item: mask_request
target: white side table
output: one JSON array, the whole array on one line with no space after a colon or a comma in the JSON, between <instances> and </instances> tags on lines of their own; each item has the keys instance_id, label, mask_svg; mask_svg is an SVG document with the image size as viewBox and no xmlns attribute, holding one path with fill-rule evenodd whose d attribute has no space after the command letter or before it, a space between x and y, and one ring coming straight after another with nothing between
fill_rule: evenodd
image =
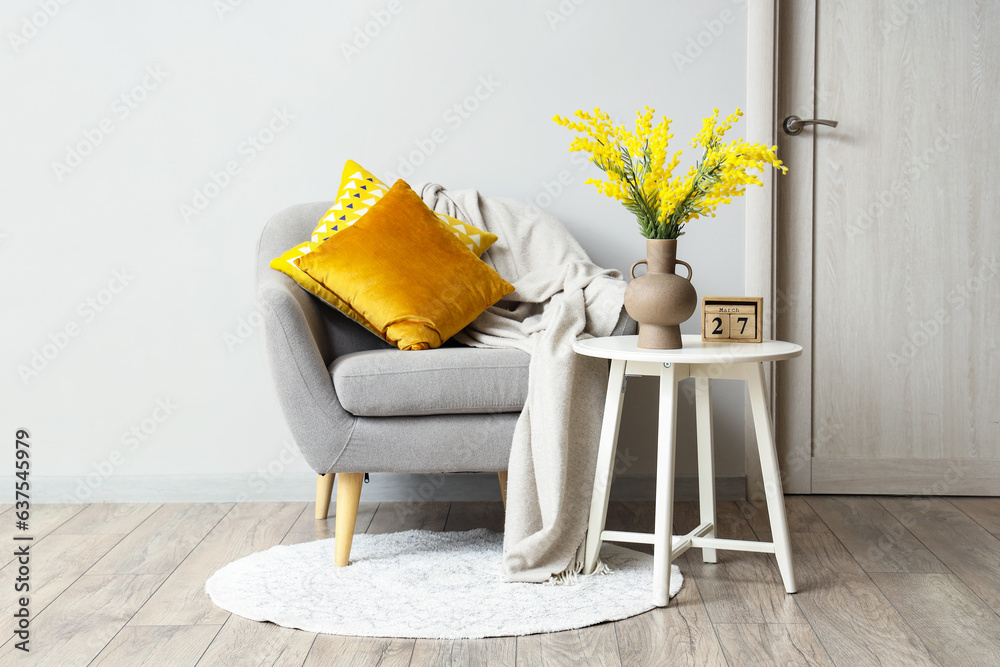
<instances>
[{"instance_id":1,"label":"white side table","mask_svg":"<svg viewBox=\"0 0 1000 667\"><path fill-rule=\"evenodd\" d=\"M585 572L594 572L603 540L651 544L654 548L654 603L659 607L668 605L670 566L672 560L690 548L702 548L704 562L715 563L717 549L774 553L786 591L792 594L796 591L780 475L765 394L763 363L793 358L801 354L802 346L782 341L747 343L703 342L699 335L683 335L683 349L657 350L637 347L637 335L588 339L576 342L573 349L579 354L612 360L596 470L586 549ZM716 516L710 379L745 379L749 388L773 543L715 538ZM626 375L659 376L660 382L655 503L655 525L653 534L604 530L622 410ZM677 386L679 381L689 377L696 378L696 407L700 525L687 535L672 536Z\"/></svg>"}]
</instances>

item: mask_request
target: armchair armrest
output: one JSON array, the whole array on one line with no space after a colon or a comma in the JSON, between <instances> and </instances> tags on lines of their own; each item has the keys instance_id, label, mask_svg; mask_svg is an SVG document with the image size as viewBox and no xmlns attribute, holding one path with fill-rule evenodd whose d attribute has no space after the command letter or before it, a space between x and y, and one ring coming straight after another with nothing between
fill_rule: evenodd
<instances>
[{"instance_id":1,"label":"armchair armrest","mask_svg":"<svg viewBox=\"0 0 1000 667\"><path fill-rule=\"evenodd\" d=\"M258 274L258 299L263 316L268 361L280 404L294 438L308 464L318 473L323 474L330 470L346 447L355 426L355 417L343 409L336 395L327 365L331 350L319 306L309 295L283 274L274 271L272 275Z\"/></svg>"}]
</instances>

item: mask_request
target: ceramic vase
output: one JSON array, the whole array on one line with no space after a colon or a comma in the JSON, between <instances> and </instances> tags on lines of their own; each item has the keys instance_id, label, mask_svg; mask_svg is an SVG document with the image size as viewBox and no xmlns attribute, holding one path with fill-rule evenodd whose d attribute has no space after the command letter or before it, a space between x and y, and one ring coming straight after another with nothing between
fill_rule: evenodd
<instances>
[{"instance_id":1,"label":"ceramic vase","mask_svg":"<svg viewBox=\"0 0 1000 667\"><path fill-rule=\"evenodd\" d=\"M633 279L626 289L624 303L627 313L639 323L638 347L654 349L677 349L683 347L679 324L690 318L697 306L697 293L690 281L692 273L690 264L676 259L677 239L646 239L647 258L633 263L630 272ZM647 272L637 278L634 272L640 264L647 264ZM687 268L687 278L675 273L676 264Z\"/></svg>"}]
</instances>

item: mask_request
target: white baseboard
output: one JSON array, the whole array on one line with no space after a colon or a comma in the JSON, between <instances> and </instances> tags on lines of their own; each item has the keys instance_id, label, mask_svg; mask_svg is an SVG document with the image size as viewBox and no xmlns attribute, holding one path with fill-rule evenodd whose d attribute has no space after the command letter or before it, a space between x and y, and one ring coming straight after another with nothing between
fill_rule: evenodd
<instances>
[{"instance_id":1,"label":"white baseboard","mask_svg":"<svg viewBox=\"0 0 1000 667\"><path fill-rule=\"evenodd\" d=\"M230 502L291 501L313 501L315 497L315 474L294 474L267 478L259 475L199 475L167 477L138 476L98 478L95 474L90 478L33 476L31 500L36 503ZM500 499L497 477L494 473L409 474L373 473L362 491L362 500L375 502L412 501L484 501ZM614 480L611 495L614 500L654 500L655 480L654 476L624 476ZM717 500L742 500L745 496L745 477L738 475L716 477ZM677 476L676 500L697 500L697 480L695 476ZM4 485L12 486L12 477Z\"/></svg>"}]
</instances>

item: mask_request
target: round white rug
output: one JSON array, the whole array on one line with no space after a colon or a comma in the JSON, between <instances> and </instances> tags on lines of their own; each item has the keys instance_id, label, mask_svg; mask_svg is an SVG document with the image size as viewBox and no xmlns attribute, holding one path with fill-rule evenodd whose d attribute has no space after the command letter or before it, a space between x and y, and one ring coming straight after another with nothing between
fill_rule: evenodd
<instances>
[{"instance_id":1,"label":"round white rug","mask_svg":"<svg viewBox=\"0 0 1000 667\"><path fill-rule=\"evenodd\" d=\"M361 534L354 536L351 566L334 568L334 539L329 539L272 548L235 561L220 569L206 582L206 591L217 606L246 618L319 633L360 636L451 639L519 635L566 630L636 615L652 608L652 556L606 543L600 556L612 571L606 574L581 577L576 585L557 586L503 582L501 572L502 534L482 529L465 532L410 531L386 534ZM675 595L683 583L677 565L673 565L670 596Z\"/></svg>"}]
</instances>

